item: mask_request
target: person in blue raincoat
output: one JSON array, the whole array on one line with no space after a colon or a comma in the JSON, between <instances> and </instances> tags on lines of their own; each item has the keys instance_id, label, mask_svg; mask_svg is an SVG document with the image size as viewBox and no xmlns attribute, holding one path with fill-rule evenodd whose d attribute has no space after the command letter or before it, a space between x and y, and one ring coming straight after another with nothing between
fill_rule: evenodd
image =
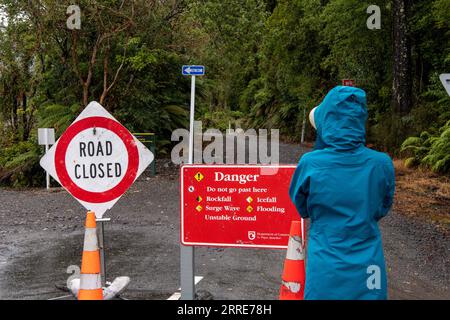
<instances>
[{"instance_id":1,"label":"person in blue raincoat","mask_svg":"<svg viewBox=\"0 0 450 320\"><path fill-rule=\"evenodd\" d=\"M365 125L367 118L366 95L364 91L356 87L338 86L330 91L319 106L312 110L309 119L317 131L317 138L314 150L302 156L292 178L289 193L300 215L310 219L309 237L307 243L305 299L387 299L387 287L386 270L380 233L377 222L387 214L393 202L395 180L393 164L389 156L365 147Z\"/></svg>"}]
</instances>

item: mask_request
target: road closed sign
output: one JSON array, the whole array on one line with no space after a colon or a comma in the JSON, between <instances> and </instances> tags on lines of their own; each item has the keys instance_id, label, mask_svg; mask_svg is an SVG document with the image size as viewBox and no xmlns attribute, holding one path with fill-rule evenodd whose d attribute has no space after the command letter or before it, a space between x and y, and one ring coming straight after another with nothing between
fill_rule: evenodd
<instances>
[{"instance_id":1,"label":"road closed sign","mask_svg":"<svg viewBox=\"0 0 450 320\"><path fill-rule=\"evenodd\" d=\"M105 212L113 206L151 162L154 158L153 154L122 125L97 102L91 102L67 129L55 144L40 161L41 166L87 209L95 212L97 218L101 218Z\"/></svg>"},{"instance_id":2,"label":"road closed sign","mask_svg":"<svg viewBox=\"0 0 450 320\"><path fill-rule=\"evenodd\" d=\"M294 205L291 201L288 192L291 178L297 166L291 165L263 166L253 165L186 165L181 167L181 241L184 245L199 246L215 246L283 249L287 248L290 227L292 220L301 220Z\"/></svg>"}]
</instances>

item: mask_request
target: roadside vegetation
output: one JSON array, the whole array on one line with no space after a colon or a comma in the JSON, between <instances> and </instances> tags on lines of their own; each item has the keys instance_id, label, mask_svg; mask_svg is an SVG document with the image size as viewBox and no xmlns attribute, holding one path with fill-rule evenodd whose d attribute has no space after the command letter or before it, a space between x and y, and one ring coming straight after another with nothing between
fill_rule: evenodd
<instances>
[{"instance_id":1,"label":"roadside vegetation","mask_svg":"<svg viewBox=\"0 0 450 320\"><path fill-rule=\"evenodd\" d=\"M422 221L426 221L431 222L444 232L450 235L450 218L449 214L450 202L450 181L449 177L434 173L428 170L407 168L402 160L395 160L394 164L396 172L396 192L393 210Z\"/></svg>"},{"instance_id":2,"label":"roadside vegetation","mask_svg":"<svg viewBox=\"0 0 450 320\"><path fill-rule=\"evenodd\" d=\"M377 149L405 158L409 173L427 169L447 177L450 171L450 100L439 80L439 73L450 72L450 2L446 0L413 0L409 6L407 0L206 0L188 0L78 1L81 12L81 30L68 30L66 10L72 1L38 0L0 0L1 16L6 17L0 27L0 184L10 186L42 186L44 176L37 162L44 151L37 144L37 127L54 127L60 135L89 101L97 100L132 131L157 133L159 156L170 147L170 136L173 129L187 126L190 82L180 74L181 64L205 64L207 76L198 80L197 119L205 120L203 125L224 130L229 127L278 128L285 140L299 141L305 116L319 103L327 91L345 79L352 79L367 92L369 109L368 142ZM365 12L371 4L381 8L381 29L369 30L365 24L370 15ZM306 139L314 141L314 130L306 124Z\"/></svg>"}]
</instances>

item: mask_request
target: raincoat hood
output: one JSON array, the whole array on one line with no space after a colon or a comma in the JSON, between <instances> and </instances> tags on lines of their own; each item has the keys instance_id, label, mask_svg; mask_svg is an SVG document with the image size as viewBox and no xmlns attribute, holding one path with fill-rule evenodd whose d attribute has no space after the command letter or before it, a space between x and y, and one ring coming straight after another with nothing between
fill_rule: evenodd
<instances>
[{"instance_id":1,"label":"raincoat hood","mask_svg":"<svg viewBox=\"0 0 450 320\"><path fill-rule=\"evenodd\" d=\"M344 86L337 86L330 91L314 112L314 120L317 130L317 137L314 149L318 150L326 148L331 148L339 150L349 150L357 148L365 144L365 124L368 116L365 91L359 88Z\"/></svg>"}]
</instances>

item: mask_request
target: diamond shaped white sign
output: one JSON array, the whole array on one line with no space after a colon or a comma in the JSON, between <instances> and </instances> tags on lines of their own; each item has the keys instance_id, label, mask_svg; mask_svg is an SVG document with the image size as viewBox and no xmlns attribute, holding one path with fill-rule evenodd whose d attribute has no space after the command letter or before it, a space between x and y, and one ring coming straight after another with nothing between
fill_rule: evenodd
<instances>
[{"instance_id":1,"label":"diamond shaped white sign","mask_svg":"<svg viewBox=\"0 0 450 320\"><path fill-rule=\"evenodd\" d=\"M450 96L450 74L441 74L440 77L440 79L449 96Z\"/></svg>"},{"instance_id":2,"label":"diamond shaped white sign","mask_svg":"<svg viewBox=\"0 0 450 320\"><path fill-rule=\"evenodd\" d=\"M94 211L97 218L101 218L106 211L111 208L128 189L138 177L153 160L155 156L146 147L96 101L90 103L69 127L47 153L41 158L40 165L74 197L88 210Z\"/></svg>"}]
</instances>

